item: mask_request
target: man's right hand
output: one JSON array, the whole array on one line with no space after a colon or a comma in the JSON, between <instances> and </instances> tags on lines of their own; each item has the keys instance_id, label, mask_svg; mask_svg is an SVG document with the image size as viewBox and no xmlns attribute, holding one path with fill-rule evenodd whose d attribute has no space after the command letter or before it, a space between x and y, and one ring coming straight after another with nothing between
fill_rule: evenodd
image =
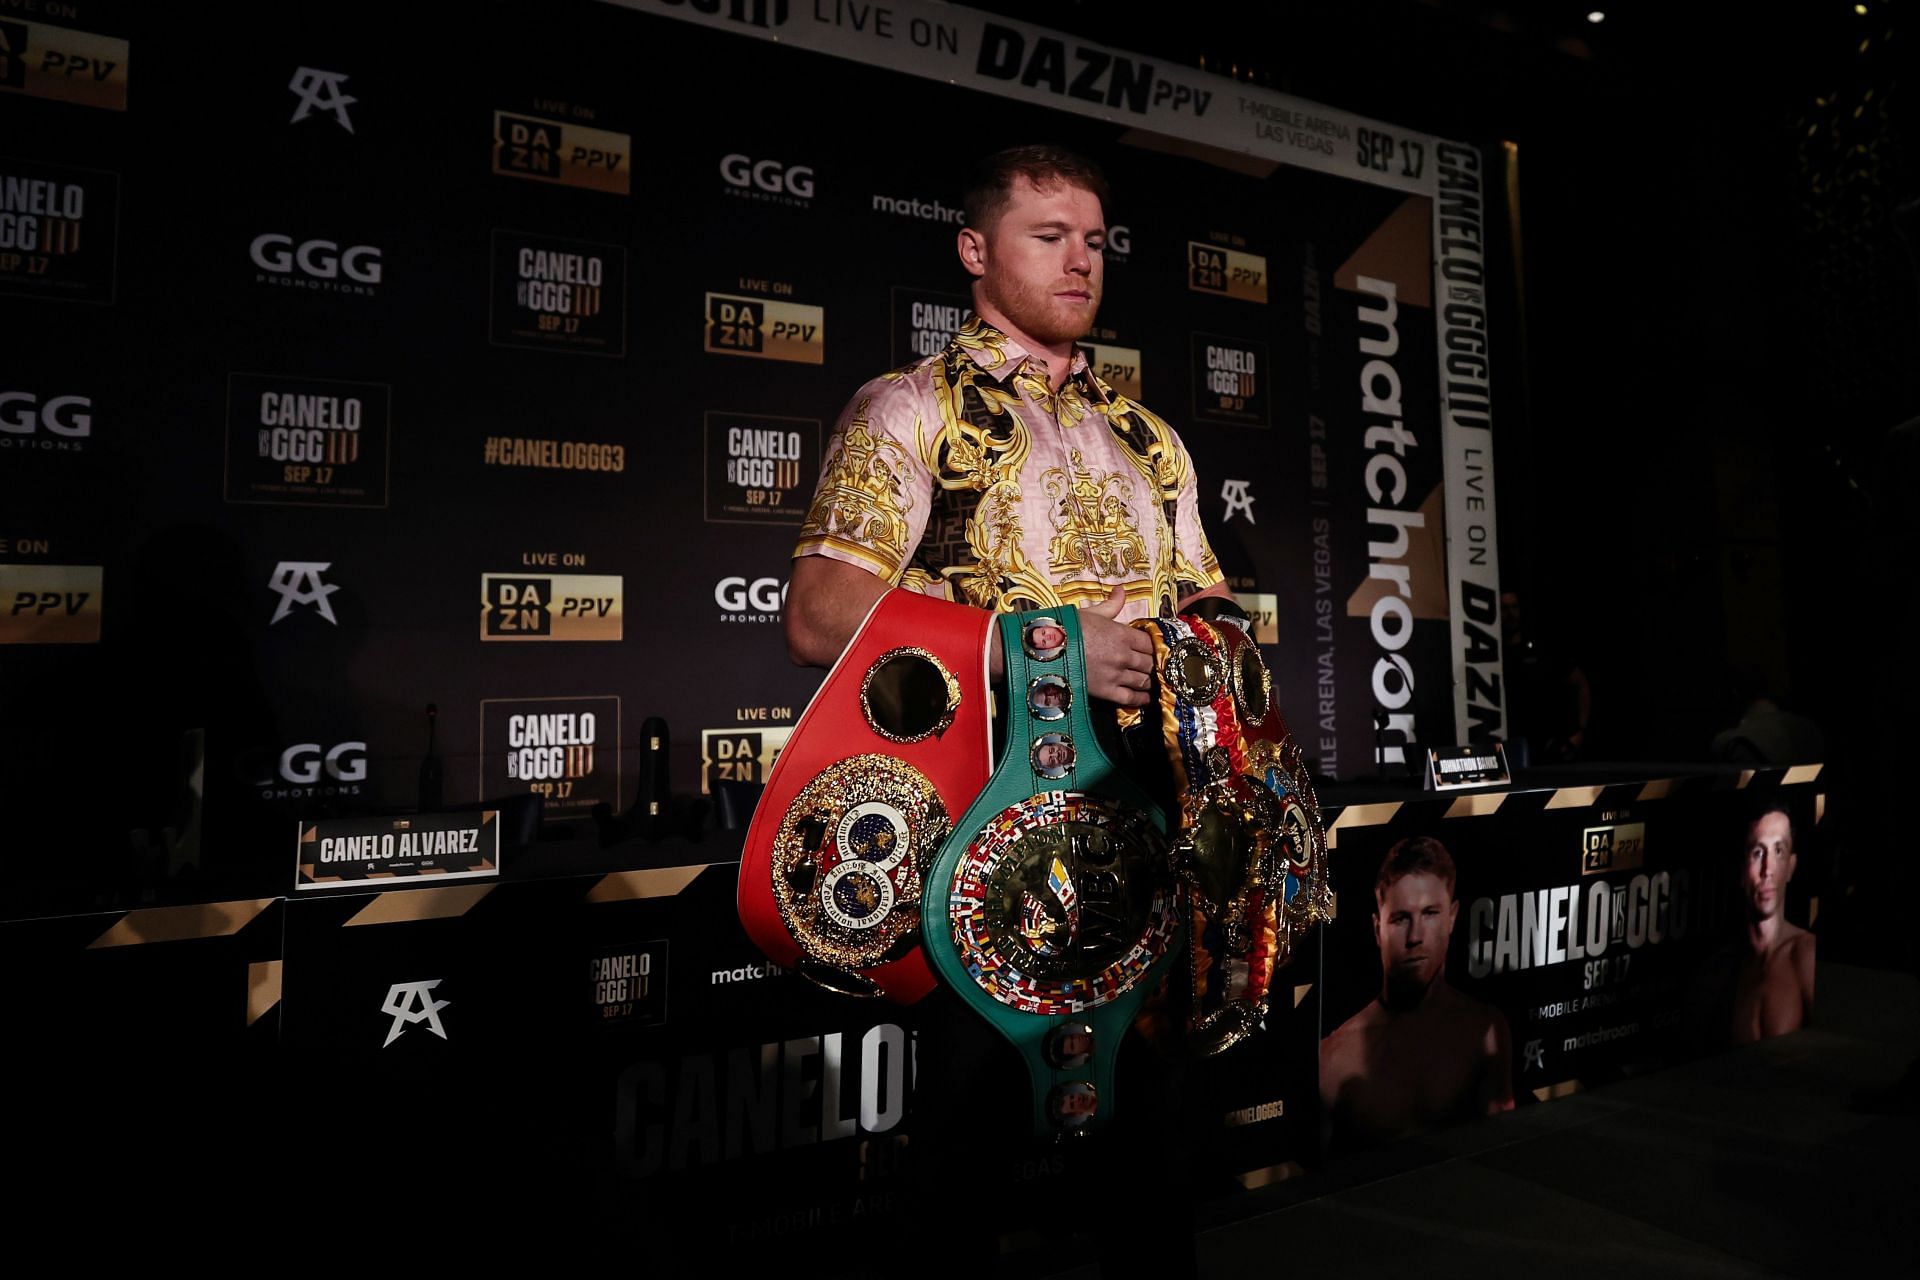
<instances>
[{"instance_id":1,"label":"man's right hand","mask_svg":"<svg viewBox=\"0 0 1920 1280\"><path fill-rule=\"evenodd\" d=\"M1114 621L1127 602L1124 586L1116 584L1107 599L1096 605L1084 606L1079 610L1089 688L1093 696L1127 707L1147 706L1155 654L1151 639L1140 629Z\"/></svg>"}]
</instances>

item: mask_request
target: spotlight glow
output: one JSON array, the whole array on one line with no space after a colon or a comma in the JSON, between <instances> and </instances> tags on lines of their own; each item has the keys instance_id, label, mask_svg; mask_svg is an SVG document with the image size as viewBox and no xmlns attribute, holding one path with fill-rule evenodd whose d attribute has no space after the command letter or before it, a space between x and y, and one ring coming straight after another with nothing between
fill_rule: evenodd
<instances>
[{"instance_id":1,"label":"spotlight glow","mask_svg":"<svg viewBox=\"0 0 1920 1280\"><path fill-rule=\"evenodd\" d=\"M1588 13L1587 20L1592 24L1599 24L1605 20L1605 13L1601 11L1596 10Z\"/></svg>"}]
</instances>

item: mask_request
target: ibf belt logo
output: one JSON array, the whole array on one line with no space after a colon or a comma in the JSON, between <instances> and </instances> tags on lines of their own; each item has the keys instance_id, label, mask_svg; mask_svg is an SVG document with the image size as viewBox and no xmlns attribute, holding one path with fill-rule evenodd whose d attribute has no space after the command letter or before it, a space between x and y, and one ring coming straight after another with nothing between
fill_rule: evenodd
<instances>
[{"instance_id":1,"label":"ibf belt logo","mask_svg":"<svg viewBox=\"0 0 1920 1280\"><path fill-rule=\"evenodd\" d=\"M711 292L706 294L705 348L707 352L813 364L824 364L824 308L770 299L752 298Z\"/></svg>"},{"instance_id":2,"label":"ibf belt logo","mask_svg":"<svg viewBox=\"0 0 1920 1280\"><path fill-rule=\"evenodd\" d=\"M805 209L810 207L815 193L814 172L810 166L785 164L773 159L755 160L747 155L736 153L722 157L718 170L724 181L727 194L735 197Z\"/></svg>"},{"instance_id":3,"label":"ibf belt logo","mask_svg":"<svg viewBox=\"0 0 1920 1280\"><path fill-rule=\"evenodd\" d=\"M0 159L0 292L66 301L113 302L119 182L116 174L19 159Z\"/></svg>"},{"instance_id":4,"label":"ibf belt logo","mask_svg":"<svg viewBox=\"0 0 1920 1280\"><path fill-rule=\"evenodd\" d=\"M1192 337L1193 412L1197 419L1232 425L1268 427L1271 423L1268 392L1269 372L1268 347L1263 343L1196 332Z\"/></svg>"},{"instance_id":5,"label":"ibf belt logo","mask_svg":"<svg viewBox=\"0 0 1920 1280\"><path fill-rule=\"evenodd\" d=\"M1190 290L1264 304L1268 299L1267 263L1265 257L1206 243L1189 241L1188 246L1188 282Z\"/></svg>"},{"instance_id":6,"label":"ibf belt logo","mask_svg":"<svg viewBox=\"0 0 1920 1280\"><path fill-rule=\"evenodd\" d=\"M101 633L103 566L0 564L0 644L98 644Z\"/></svg>"},{"instance_id":7,"label":"ibf belt logo","mask_svg":"<svg viewBox=\"0 0 1920 1280\"><path fill-rule=\"evenodd\" d=\"M781 621L788 584L777 578L766 577L749 580L743 577L729 577L719 580L714 590L714 601L722 611L719 621L726 623L760 623Z\"/></svg>"},{"instance_id":8,"label":"ibf belt logo","mask_svg":"<svg viewBox=\"0 0 1920 1280\"><path fill-rule=\"evenodd\" d=\"M730 729L707 729L702 731L701 792L710 795L712 785L718 781L764 785L779 754L791 737L793 725L754 730Z\"/></svg>"},{"instance_id":9,"label":"ibf belt logo","mask_svg":"<svg viewBox=\"0 0 1920 1280\"><path fill-rule=\"evenodd\" d=\"M542 795L547 816L554 819L587 817L596 804L605 803L617 811L621 807L620 732L620 700L616 696L519 699L490 699L482 702L480 795L489 798L528 793Z\"/></svg>"},{"instance_id":10,"label":"ibf belt logo","mask_svg":"<svg viewBox=\"0 0 1920 1280\"><path fill-rule=\"evenodd\" d=\"M254 283L311 291L375 297L383 277L382 250L371 245L345 245L330 239L300 239L278 232L265 232L251 239L248 255L256 269Z\"/></svg>"},{"instance_id":11,"label":"ibf belt logo","mask_svg":"<svg viewBox=\"0 0 1920 1280\"><path fill-rule=\"evenodd\" d=\"M799 525L803 520L812 486L820 471L820 420L715 412L705 414L706 450L705 519L710 522Z\"/></svg>"},{"instance_id":12,"label":"ibf belt logo","mask_svg":"<svg viewBox=\"0 0 1920 1280\"><path fill-rule=\"evenodd\" d=\"M619 641L622 637L623 613L623 577L615 575L534 575L494 573L482 575L481 639L485 641Z\"/></svg>"},{"instance_id":13,"label":"ibf belt logo","mask_svg":"<svg viewBox=\"0 0 1920 1280\"><path fill-rule=\"evenodd\" d=\"M224 494L226 502L378 508L388 506L389 444L389 389L386 385L235 372L229 376Z\"/></svg>"},{"instance_id":14,"label":"ibf belt logo","mask_svg":"<svg viewBox=\"0 0 1920 1280\"><path fill-rule=\"evenodd\" d=\"M126 107L130 46L126 40L39 23L0 21L0 92L12 92L85 106L124 112ZM48 5L49 9L71 7Z\"/></svg>"},{"instance_id":15,"label":"ibf belt logo","mask_svg":"<svg viewBox=\"0 0 1920 1280\"><path fill-rule=\"evenodd\" d=\"M1633 870L1643 867L1645 850L1645 823L1632 823L1613 826L1587 828L1583 831L1581 869L1582 876L1615 871Z\"/></svg>"},{"instance_id":16,"label":"ibf belt logo","mask_svg":"<svg viewBox=\"0 0 1920 1280\"><path fill-rule=\"evenodd\" d=\"M1137 403L1142 399L1143 372L1140 350L1108 345L1082 344L1090 369L1117 394Z\"/></svg>"},{"instance_id":17,"label":"ibf belt logo","mask_svg":"<svg viewBox=\"0 0 1920 1280\"><path fill-rule=\"evenodd\" d=\"M269 626L278 624L289 616L296 606L316 612L330 624L339 625L328 598L339 589L338 585L326 583L321 575L331 567L331 562L278 562L269 583L269 588L278 594L279 602L269 622Z\"/></svg>"},{"instance_id":18,"label":"ibf belt logo","mask_svg":"<svg viewBox=\"0 0 1920 1280\"><path fill-rule=\"evenodd\" d=\"M1272 593L1254 593L1236 592L1235 596L1252 621L1251 633L1256 644L1275 645L1280 643L1277 621L1277 595Z\"/></svg>"},{"instance_id":19,"label":"ibf belt logo","mask_svg":"<svg viewBox=\"0 0 1920 1280\"><path fill-rule=\"evenodd\" d=\"M897 366L940 354L950 343L972 308L970 300L960 295L895 286L892 290L892 361Z\"/></svg>"},{"instance_id":20,"label":"ibf belt logo","mask_svg":"<svg viewBox=\"0 0 1920 1280\"><path fill-rule=\"evenodd\" d=\"M94 406L91 397L71 394L44 396L31 391L0 391L0 452L84 452L90 443Z\"/></svg>"},{"instance_id":21,"label":"ibf belt logo","mask_svg":"<svg viewBox=\"0 0 1920 1280\"><path fill-rule=\"evenodd\" d=\"M358 739L329 744L309 742L286 747L270 767L256 752L241 761L241 770L252 773L248 780L261 789L263 800L291 800L362 795L368 775L367 743Z\"/></svg>"},{"instance_id":22,"label":"ibf belt logo","mask_svg":"<svg viewBox=\"0 0 1920 1280\"><path fill-rule=\"evenodd\" d=\"M1250 482L1245 480L1227 479L1223 484L1221 493L1225 506L1222 524L1231 522L1237 514L1244 516L1248 523L1256 523L1252 508L1255 498L1251 493Z\"/></svg>"},{"instance_id":23,"label":"ibf belt logo","mask_svg":"<svg viewBox=\"0 0 1920 1280\"><path fill-rule=\"evenodd\" d=\"M632 144L630 136L563 121L496 111L494 115L493 173L623 195L629 194Z\"/></svg>"},{"instance_id":24,"label":"ibf belt logo","mask_svg":"<svg viewBox=\"0 0 1920 1280\"><path fill-rule=\"evenodd\" d=\"M625 350L626 250L620 246L573 240L498 229L492 237L492 298L490 336L494 345L527 347L576 353L620 356Z\"/></svg>"},{"instance_id":25,"label":"ibf belt logo","mask_svg":"<svg viewBox=\"0 0 1920 1280\"><path fill-rule=\"evenodd\" d=\"M298 123L307 119L316 111L331 116L340 127L350 134L355 132L346 108L358 100L344 92L344 86L348 75L299 66L289 84L289 89L299 100L289 123Z\"/></svg>"},{"instance_id":26,"label":"ibf belt logo","mask_svg":"<svg viewBox=\"0 0 1920 1280\"><path fill-rule=\"evenodd\" d=\"M380 1011L393 1019L382 1046L387 1048L410 1027L425 1023L428 1030L444 1041L448 1040L447 1032L439 1017L440 1012L450 1006L451 1002L434 998L432 994L443 979L396 983L391 986Z\"/></svg>"},{"instance_id":27,"label":"ibf belt logo","mask_svg":"<svg viewBox=\"0 0 1920 1280\"><path fill-rule=\"evenodd\" d=\"M622 946L604 949L593 955L588 967L592 1009L596 1026L603 1029L661 1025L665 1022L668 940L661 939L634 946Z\"/></svg>"}]
</instances>

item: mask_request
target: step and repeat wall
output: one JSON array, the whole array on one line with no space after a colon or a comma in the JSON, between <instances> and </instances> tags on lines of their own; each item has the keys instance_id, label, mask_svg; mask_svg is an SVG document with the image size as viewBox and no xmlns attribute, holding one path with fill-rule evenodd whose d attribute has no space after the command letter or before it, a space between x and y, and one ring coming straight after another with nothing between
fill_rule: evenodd
<instances>
[{"instance_id":1,"label":"step and repeat wall","mask_svg":"<svg viewBox=\"0 0 1920 1280\"><path fill-rule=\"evenodd\" d=\"M787 662L779 629L791 550L834 419L862 381L941 348L969 305L953 247L965 170L979 154L1017 142L1059 140L1098 157L1115 180L1105 305L1088 351L1103 377L1176 424L1198 465L1202 518L1231 585L1248 606L1305 749L1325 778L1371 775L1406 742L1460 742L1500 727L1479 151L960 8L913 3L874 10L746 2L448 6L402 29L368 4L315 5L259 26L81 0L0 13L0 290L9 334L0 375L0 657L5 776L34 801L6 889L32 911L118 905L156 884L225 898L287 891L294 822L540 795L549 843L586 837L593 807L633 801L641 721L666 720L676 789L760 781L819 679Z\"/></svg>"}]
</instances>

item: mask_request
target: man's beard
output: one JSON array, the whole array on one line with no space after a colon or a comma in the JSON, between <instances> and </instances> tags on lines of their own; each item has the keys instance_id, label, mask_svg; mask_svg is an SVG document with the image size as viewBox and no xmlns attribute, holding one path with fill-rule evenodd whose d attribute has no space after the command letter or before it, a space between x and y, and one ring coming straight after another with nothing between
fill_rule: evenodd
<instances>
[{"instance_id":1,"label":"man's beard","mask_svg":"<svg viewBox=\"0 0 1920 1280\"><path fill-rule=\"evenodd\" d=\"M1384 975L1382 1001L1389 1009L1406 1010L1419 1006L1441 972L1437 965L1429 972L1424 966L1418 969L1389 968Z\"/></svg>"},{"instance_id":2,"label":"man's beard","mask_svg":"<svg viewBox=\"0 0 1920 1280\"><path fill-rule=\"evenodd\" d=\"M1053 297L1051 288L1034 288L1023 285L1015 286L1010 295L1004 297L992 283L983 282L984 299L993 306L1013 325L1035 341L1049 345L1079 341L1092 331L1100 299L1097 287L1090 282L1078 282L1075 286L1093 294L1090 306L1082 313L1063 310Z\"/></svg>"}]
</instances>

